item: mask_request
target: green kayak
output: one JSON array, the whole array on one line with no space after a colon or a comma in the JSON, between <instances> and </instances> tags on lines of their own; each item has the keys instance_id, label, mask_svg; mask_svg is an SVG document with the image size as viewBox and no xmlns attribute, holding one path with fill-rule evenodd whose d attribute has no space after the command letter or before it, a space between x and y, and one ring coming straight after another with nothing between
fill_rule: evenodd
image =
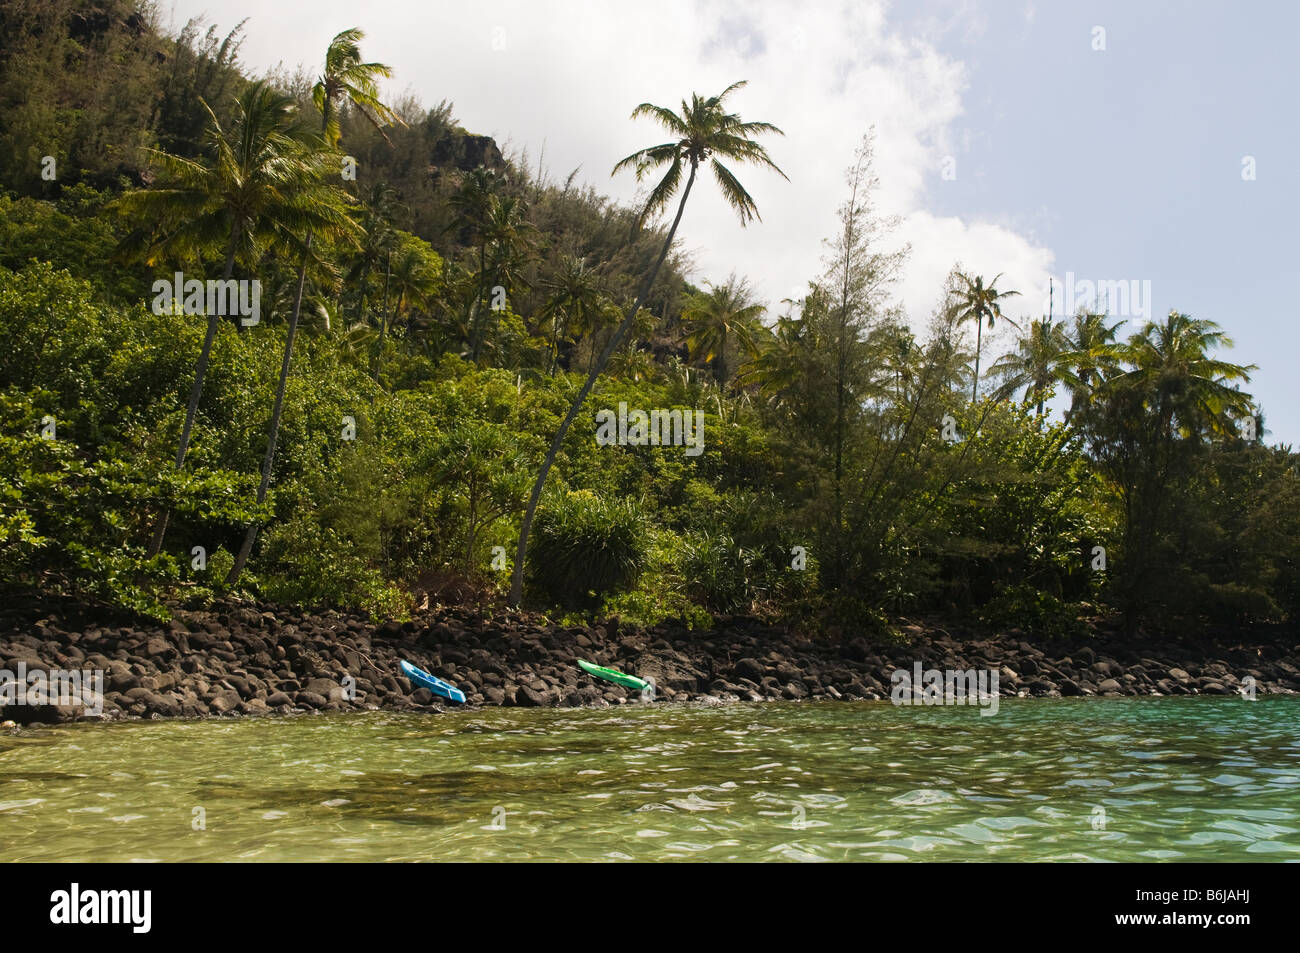
<instances>
[{"instance_id":1,"label":"green kayak","mask_svg":"<svg viewBox=\"0 0 1300 953\"><path fill-rule=\"evenodd\" d=\"M637 691L644 692L652 687L649 682L635 676L624 673L615 669L598 666L584 660L578 659L577 663L584 671L596 677Z\"/></svg>"}]
</instances>

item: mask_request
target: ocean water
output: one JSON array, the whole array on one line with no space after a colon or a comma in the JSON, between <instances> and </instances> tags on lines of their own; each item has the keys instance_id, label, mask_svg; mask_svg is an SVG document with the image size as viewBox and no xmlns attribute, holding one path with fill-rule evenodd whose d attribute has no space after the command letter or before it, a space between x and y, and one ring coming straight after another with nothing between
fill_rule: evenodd
<instances>
[{"instance_id":1,"label":"ocean water","mask_svg":"<svg viewBox=\"0 0 1300 953\"><path fill-rule=\"evenodd\" d=\"M686 860L749 861L1279 861L1300 859L1300 698L1179 697L1004 700L992 718L975 707L896 707L888 702L630 706L579 710L490 709L432 714L356 713L284 718L71 725L0 734L0 856L12 861Z\"/></svg>"}]
</instances>

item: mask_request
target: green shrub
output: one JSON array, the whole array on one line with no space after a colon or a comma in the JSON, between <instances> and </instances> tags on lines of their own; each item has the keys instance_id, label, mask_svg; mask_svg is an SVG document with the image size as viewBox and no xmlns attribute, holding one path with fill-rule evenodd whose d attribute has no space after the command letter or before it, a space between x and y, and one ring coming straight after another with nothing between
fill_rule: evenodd
<instances>
[{"instance_id":1,"label":"green shrub","mask_svg":"<svg viewBox=\"0 0 1300 953\"><path fill-rule=\"evenodd\" d=\"M1066 637L1079 637L1087 635L1087 626L1078 618L1078 608L1025 583L1005 587L983 607L979 614L981 620L995 629L1018 628L1035 637L1051 639Z\"/></svg>"},{"instance_id":2,"label":"green shrub","mask_svg":"<svg viewBox=\"0 0 1300 953\"><path fill-rule=\"evenodd\" d=\"M531 536L529 559L532 583L543 593L562 604L595 604L600 596L630 589L637 581L647 562L648 540L638 509L630 502L603 499L586 490L554 496L539 508Z\"/></svg>"},{"instance_id":3,"label":"green shrub","mask_svg":"<svg viewBox=\"0 0 1300 953\"><path fill-rule=\"evenodd\" d=\"M388 581L355 552L348 542L332 530L320 527L308 513L269 528L264 534L262 564L273 566L262 587L262 593L273 600L313 607L329 606L362 609L375 620L409 618L410 597L402 588Z\"/></svg>"},{"instance_id":4,"label":"green shrub","mask_svg":"<svg viewBox=\"0 0 1300 953\"><path fill-rule=\"evenodd\" d=\"M689 630L710 628L714 621L712 615L688 594L681 567L688 545L683 538L671 530L650 531L650 545L646 567L633 590L609 596L599 610L598 617L617 616L635 625L648 628L666 620L678 620Z\"/></svg>"},{"instance_id":5,"label":"green shrub","mask_svg":"<svg viewBox=\"0 0 1300 953\"><path fill-rule=\"evenodd\" d=\"M1202 601L1205 613L1211 622L1223 624L1239 624L1264 621L1277 621L1283 616L1282 610L1263 588L1229 582L1220 584L1211 583L1203 591Z\"/></svg>"},{"instance_id":6,"label":"green shrub","mask_svg":"<svg viewBox=\"0 0 1300 953\"><path fill-rule=\"evenodd\" d=\"M729 535L702 535L686 540L681 568L689 592L706 607L716 612L733 613L749 607L754 600L753 571L756 554L737 545Z\"/></svg>"}]
</instances>

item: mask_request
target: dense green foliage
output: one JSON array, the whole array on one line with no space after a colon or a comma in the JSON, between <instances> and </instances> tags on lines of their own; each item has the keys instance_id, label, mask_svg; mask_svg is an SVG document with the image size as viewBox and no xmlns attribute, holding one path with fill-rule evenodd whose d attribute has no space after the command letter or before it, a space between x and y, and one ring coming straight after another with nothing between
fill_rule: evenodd
<instances>
[{"instance_id":1,"label":"dense green foliage","mask_svg":"<svg viewBox=\"0 0 1300 953\"><path fill-rule=\"evenodd\" d=\"M230 587L293 603L358 607L399 618L439 579L456 578L488 594L506 591L529 489L571 404L651 268L668 229L569 181L560 185L453 124L450 107L378 102L350 33L328 89L309 74L252 82L237 66L238 36L189 25L175 38L159 34L152 10L123 0L0 5L0 187L0 575L6 585L67 591L159 617L174 599L205 599ZM1014 352L992 362L983 329L1016 315L1012 290L954 269L944 302L923 334L904 325L888 289L907 250L889 245L890 223L873 215L870 141L855 159L826 270L781 317L765 316L739 276L692 286L672 253L560 448L537 512L525 574L535 606L706 625L711 614L757 611L840 632L884 631L888 617L952 609L1038 636L1078 633L1080 617L1116 611L1134 625L1187 626L1292 618L1300 611L1300 481L1290 449L1265 447L1261 411L1241 388L1249 373L1218 356L1229 343L1215 323L1178 314L1120 333L1102 314L1030 320ZM261 281L262 321L250 327L156 305L152 282L175 271ZM704 449L595 441L595 413L619 408L700 413ZM1046 413L1056 392L1070 399L1064 423ZM241 576L234 556L253 534L257 543ZM211 329L210 359L196 388L196 362ZM42 177L43 156L57 157L57 177ZM756 200L734 193L748 216Z\"/></svg>"}]
</instances>

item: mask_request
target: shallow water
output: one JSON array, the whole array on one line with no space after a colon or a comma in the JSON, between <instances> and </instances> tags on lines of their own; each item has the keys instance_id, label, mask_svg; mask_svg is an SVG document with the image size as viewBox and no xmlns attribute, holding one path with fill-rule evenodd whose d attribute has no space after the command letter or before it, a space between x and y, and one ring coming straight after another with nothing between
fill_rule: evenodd
<instances>
[{"instance_id":1,"label":"shallow water","mask_svg":"<svg viewBox=\"0 0 1300 953\"><path fill-rule=\"evenodd\" d=\"M1251 861L1300 859L1300 698L1227 698L1005 700L994 717L981 717L976 707L895 707L887 702L641 707L576 710L491 709L435 715L376 713L290 718L73 725L0 736L0 854L7 860L803 860L1164 860Z\"/></svg>"}]
</instances>

